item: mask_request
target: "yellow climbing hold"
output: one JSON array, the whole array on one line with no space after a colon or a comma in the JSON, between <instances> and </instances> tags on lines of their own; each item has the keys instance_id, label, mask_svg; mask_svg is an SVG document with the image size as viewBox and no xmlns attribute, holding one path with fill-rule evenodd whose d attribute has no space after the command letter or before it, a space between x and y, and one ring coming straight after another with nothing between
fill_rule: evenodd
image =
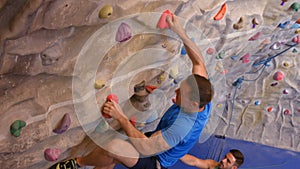
<instances>
[{"instance_id":1,"label":"yellow climbing hold","mask_svg":"<svg viewBox=\"0 0 300 169\"><path fill-rule=\"evenodd\" d=\"M100 89L104 87L105 85L105 81L101 79L99 79L95 81L94 86L95 89Z\"/></svg>"},{"instance_id":2,"label":"yellow climbing hold","mask_svg":"<svg viewBox=\"0 0 300 169\"><path fill-rule=\"evenodd\" d=\"M300 29L298 29L294 32L297 34L300 34Z\"/></svg>"},{"instance_id":3,"label":"yellow climbing hold","mask_svg":"<svg viewBox=\"0 0 300 169\"><path fill-rule=\"evenodd\" d=\"M99 18L107 18L111 16L113 12L113 7L110 5L106 5L104 6L103 6L99 12Z\"/></svg>"}]
</instances>

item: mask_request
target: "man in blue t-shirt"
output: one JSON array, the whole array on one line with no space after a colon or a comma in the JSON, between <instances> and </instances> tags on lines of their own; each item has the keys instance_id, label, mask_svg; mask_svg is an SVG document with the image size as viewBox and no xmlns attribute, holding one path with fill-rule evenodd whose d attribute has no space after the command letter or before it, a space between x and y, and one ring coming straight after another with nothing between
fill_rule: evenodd
<instances>
[{"instance_id":1,"label":"man in blue t-shirt","mask_svg":"<svg viewBox=\"0 0 300 169\"><path fill-rule=\"evenodd\" d=\"M188 36L181 25L179 19L176 15L172 14L172 17L167 17L167 21L170 27L182 40L188 55L193 64L192 73L194 73L181 82L180 86L176 91L176 101L164 114L155 131L151 132L147 136L135 128L117 103L113 101L107 101L103 107L103 112L109 115L114 119L118 121L121 127L125 132L129 139L129 141L119 139L115 139L109 142L105 148L98 147L89 154L89 155L57 163L50 168L53 169L74 169L85 166L96 166L96 169L111 169L119 162L128 168L135 169L163 169L171 166L182 157L191 149L198 139L209 117L212 108L211 101L213 94L212 86L208 79L205 64L200 51L196 45Z\"/></svg>"}]
</instances>

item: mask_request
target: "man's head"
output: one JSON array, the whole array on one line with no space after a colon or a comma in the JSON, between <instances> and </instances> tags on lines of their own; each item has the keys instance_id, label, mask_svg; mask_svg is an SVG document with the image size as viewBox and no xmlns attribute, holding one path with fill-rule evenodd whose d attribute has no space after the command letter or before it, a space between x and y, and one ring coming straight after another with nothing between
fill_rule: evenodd
<instances>
[{"instance_id":1,"label":"man's head","mask_svg":"<svg viewBox=\"0 0 300 169\"><path fill-rule=\"evenodd\" d=\"M176 98L176 103L183 107L192 107L194 106L198 108L202 108L212 100L213 95L213 91L212 86L209 80L199 75L193 74L189 76L188 76L181 84L179 89L176 90L177 97Z\"/></svg>"},{"instance_id":2,"label":"man's head","mask_svg":"<svg viewBox=\"0 0 300 169\"><path fill-rule=\"evenodd\" d=\"M242 165L244 161L244 157L242 153L239 150L233 149L231 150L230 150L220 162L220 168L223 169L236 169Z\"/></svg>"}]
</instances>

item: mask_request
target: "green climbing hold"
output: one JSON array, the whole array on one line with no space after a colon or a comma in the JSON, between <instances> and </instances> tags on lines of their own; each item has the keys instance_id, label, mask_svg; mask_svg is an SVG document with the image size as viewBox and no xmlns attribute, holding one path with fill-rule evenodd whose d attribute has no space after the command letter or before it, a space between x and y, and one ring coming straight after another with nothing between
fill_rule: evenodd
<instances>
[{"instance_id":1,"label":"green climbing hold","mask_svg":"<svg viewBox=\"0 0 300 169\"><path fill-rule=\"evenodd\" d=\"M298 12L298 11L300 7L300 3L294 2L291 6L291 7L294 11Z\"/></svg>"},{"instance_id":2,"label":"green climbing hold","mask_svg":"<svg viewBox=\"0 0 300 169\"><path fill-rule=\"evenodd\" d=\"M19 137L20 136L21 128L25 127L26 126L26 122L21 120L17 120L15 121L11 124L10 129L11 134L15 136L15 137Z\"/></svg>"}]
</instances>

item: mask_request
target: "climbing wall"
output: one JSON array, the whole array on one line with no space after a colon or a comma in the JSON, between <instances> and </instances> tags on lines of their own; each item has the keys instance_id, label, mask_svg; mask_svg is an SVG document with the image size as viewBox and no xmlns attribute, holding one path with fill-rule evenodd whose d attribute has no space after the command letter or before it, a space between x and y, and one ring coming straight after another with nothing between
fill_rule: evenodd
<instances>
[{"instance_id":1,"label":"climbing wall","mask_svg":"<svg viewBox=\"0 0 300 169\"><path fill-rule=\"evenodd\" d=\"M98 0L45 0L2 0L0 4L0 127L0 168L43 168L51 166L55 161L86 154L96 146L100 146L113 137L127 138L123 134L114 130L116 126L112 119L106 117L101 112L101 107L106 100L116 98L134 125L143 132L153 129L165 110L170 106L175 95L174 91L185 77L191 73L191 63L179 38L162 23L158 22L163 13L173 12L178 15L188 34L201 50L204 57L210 79L214 86L215 94L213 101L213 109L210 119L199 140L201 144L214 134L298 152L300 139L298 125L300 121L299 73L300 13L300 2L275 0L270 1L250 0L229 1L223 0L212 1L182 0L172 1ZM116 96L106 97L112 93Z\"/></svg>"}]
</instances>

